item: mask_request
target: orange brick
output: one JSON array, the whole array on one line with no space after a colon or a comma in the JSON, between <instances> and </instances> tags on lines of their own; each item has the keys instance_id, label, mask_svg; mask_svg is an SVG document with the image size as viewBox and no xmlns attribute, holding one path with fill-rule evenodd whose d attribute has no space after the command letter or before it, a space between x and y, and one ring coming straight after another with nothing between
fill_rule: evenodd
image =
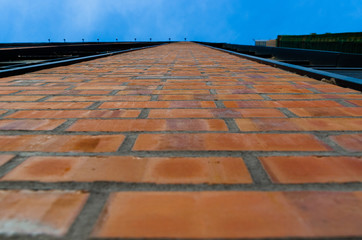
<instances>
[{"instance_id":1,"label":"orange brick","mask_svg":"<svg viewBox=\"0 0 362 240\"><path fill-rule=\"evenodd\" d=\"M137 139L133 149L139 151L212 151L325 151L330 149L313 136L309 134L250 134L228 133L207 133L203 134L141 134Z\"/></svg>"},{"instance_id":2,"label":"orange brick","mask_svg":"<svg viewBox=\"0 0 362 240\"><path fill-rule=\"evenodd\" d=\"M29 111L25 110L26 111L19 111L9 115L5 118L133 118L138 117L141 111L139 110L45 110L39 111L33 110Z\"/></svg>"},{"instance_id":3,"label":"orange brick","mask_svg":"<svg viewBox=\"0 0 362 240\"><path fill-rule=\"evenodd\" d=\"M357 236L362 234L361 224L362 220L362 201L361 192L221 192L121 192L112 194L101 215L93 232L93 237L120 238L213 238L225 239L230 238L247 238L328 237Z\"/></svg>"},{"instance_id":4,"label":"orange brick","mask_svg":"<svg viewBox=\"0 0 362 240\"><path fill-rule=\"evenodd\" d=\"M83 94L108 94L112 91L102 90L92 90L88 91L72 90L52 90L42 91L32 90L30 91L26 90L22 92L17 94L18 95L41 95L45 94L49 95L62 94L70 94L74 95Z\"/></svg>"},{"instance_id":5,"label":"orange brick","mask_svg":"<svg viewBox=\"0 0 362 240\"><path fill-rule=\"evenodd\" d=\"M44 87L46 86L41 86L41 89L44 90L64 90L70 86L52 86ZM12 91L12 90L15 91L23 90L24 88L24 86L1 86L2 89ZM40 86L26 86L26 89L29 90L39 90Z\"/></svg>"},{"instance_id":6,"label":"orange brick","mask_svg":"<svg viewBox=\"0 0 362 240\"><path fill-rule=\"evenodd\" d=\"M160 101L167 100L172 100L170 101L177 100L209 100L214 101L212 100L217 100L216 96L215 96L211 94L205 95L207 94L202 94L204 95L162 95L158 96L158 100Z\"/></svg>"},{"instance_id":7,"label":"orange brick","mask_svg":"<svg viewBox=\"0 0 362 240\"><path fill-rule=\"evenodd\" d=\"M0 101L35 101L40 99L46 96L0 96Z\"/></svg>"},{"instance_id":8,"label":"orange brick","mask_svg":"<svg viewBox=\"0 0 362 240\"><path fill-rule=\"evenodd\" d=\"M347 94L323 94L323 97L325 98L329 98L333 99L331 98L340 99L362 99L362 97L361 93L356 91L354 94L350 94L350 92ZM348 91L351 90L350 88ZM346 91L345 93L347 93Z\"/></svg>"},{"instance_id":9,"label":"orange brick","mask_svg":"<svg viewBox=\"0 0 362 240\"><path fill-rule=\"evenodd\" d=\"M88 102L69 103L65 103L45 102L8 102L6 103L0 103L0 109L80 109L85 108L89 106L94 103Z\"/></svg>"},{"instance_id":10,"label":"orange brick","mask_svg":"<svg viewBox=\"0 0 362 240\"><path fill-rule=\"evenodd\" d=\"M361 152L362 150L362 134L343 134L345 135L341 135L331 136L330 138L339 145L346 149L346 150L353 151Z\"/></svg>"},{"instance_id":11,"label":"orange brick","mask_svg":"<svg viewBox=\"0 0 362 240\"><path fill-rule=\"evenodd\" d=\"M32 157L28 159L11 172L1 179L7 181L25 181L60 182L74 181L81 182L104 181L135 182L168 183L173 183L177 184L184 183L207 183L211 184L222 183L226 184L237 183L252 183L251 178L241 158L218 157L200 158L143 158L129 156L125 157Z\"/></svg>"},{"instance_id":12,"label":"orange brick","mask_svg":"<svg viewBox=\"0 0 362 240\"><path fill-rule=\"evenodd\" d=\"M362 98L360 94L274 94L270 95L267 95L271 98L276 100L285 99L349 99Z\"/></svg>"},{"instance_id":13,"label":"orange brick","mask_svg":"<svg viewBox=\"0 0 362 240\"><path fill-rule=\"evenodd\" d=\"M356 131L361 130L362 123L362 119L348 118L317 118L313 119L309 118L305 118L291 119L292 118L277 119L235 119L236 123L241 131L247 131L306 131Z\"/></svg>"},{"instance_id":14,"label":"orange brick","mask_svg":"<svg viewBox=\"0 0 362 240\"><path fill-rule=\"evenodd\" d=\"M0 166L4 164L14 157L14 155L5 155L7 154L3 155L4 154L0 155Z\"/></svg>"},{"instance_id":15,"label":"orange brick","mask_svg":"<svg viewBox=\"0 0 362 240\"><path fill-rule=\"evenodd\" d=\"M107 102L102 104L99 108L215 108L216 106L214 102L208 101L170 101L172 102L166 101L155 101L153 102Z\"/></svg>"},{"instance_id":16,"label":"orange brick","mask_svg":"<svg viewBox=\"0 0 362 240\"><path fill-rule=\"evenodd\" d=\"M315 85L312 87L324 93L359 93L358 91L351 89L341 87L330 84L317 84L319 85Z\"/></svg>"},{"instance_id":17,"label":"orange brick","mask_svg":"<svg viewBox=\"0 0 362 240\"><path fill-rule=\"evenodd\" d=\"M13 93L18 92L15 90L0 90L0 95L10 94Z\"/></svg>"},{"instance_id":18,"label":"orange brick","mask_svg":"<svg viewBox=\"0 0 362 240\"><path fill-rule=\"evenodd\" d=\"M265 86L259 85L255 85L254 87L258 93L312 93L312 91L306 89L298 88L294 86L288 85L290 86L285 85L275 86L269 86L271 85Z\"/></svg>"},{"instance_id":19,"label":"orange brick","mask_svg":"<svg viewBox=\"0 0 362 240\"><path fill-rule=\"evenodd\" d=\"M127 120L121 119L123 120L79 120L73 124L70 128L66 129L69 131L132 131L136 132L141 131L227 131L228 129L224 121L215 119L211 120L199 119L169 119L165 120L151 119L139 119Z\"/></svg>"},{"instance_id":20,"label":"orange brick","mask_svg":"<svg viewBox=\"0 0 362 240\"><path fill-rule=\"evenodd\" d=\"M341 107L337 108L333 107L334 108L290 108L289 110L299 116L304 117L319 117L338 116L362 116L362 107Z\"/></svg>"},{"instance_id":21,"label":"orange brick","mask_svg":"<svg viewBox=\"0 0 362 240\"><path fill-rule=\"evenodd\" d=\"M191 86L187 84L188 85L178 86L165 86L162 88L166 90L181 89L245 89L248 87L244 86L240 86L236 85L232 86Z\"/></svg>"},{"instance_id":22,"label":"orange brick","mask_svg":"<svg viewBox=\"0 0 362 240\"><path fill-rule=\"evenodd\" d=\"M341 107L343 106L338 103L333 101L327 100L318 100L304 101L302 100L290 101L284 100L286 101L230 101L224 102L224 105L229 108L261 108L276 107L297 108L329 107Z\"/></svg>"},{"instance_id":23,"label":"orange brick","mask_svg":"<svg viewBox=\"0 0 362 240\"><path fill-rule=\"evenodd\" d=\"M286 117L283 113L276 109L254 109L249 108L245 109L233 109L239 111L240 111L243 117L249 118L253 117L262 117L260 118L269 117Z\"/></svg>"},{"instance_id":24,"label":"orange brick","mask_svg":"<svg viewBox=\"0 0 362 240\"><path fill-rule=\"evenodd\" d=\"M358 106L362 107L362 100L350 100L348 101Z\"/></svg>"},{"instance_id":25,"label":"orange brick","mask_svg":"<svg viewBox=\"0 0 362 240\"><path fill-rule=\"evenodd\" d=\"M49 101L69 101L73 102L84 101L147 101L151 99L151 96L55 96L46 100Z\"/></svg>"},{"instance_id":26,"label":"orange brick","mask_svg":"<svg viewBox=\"0 0 362 240\"><path fill-rule=\"evenodd\" d=\"M150 94L157 94L162 95L166 94L175 95L184 95L203 94L210 94L209 90L130 90L126 91L121 91L116 94L119 95L132 95L137 94L135 95Z\"/></svg>"},{"instance_id":27,"label":"orange brick","mask_svg":"<svg viewBox=\"0 0 362 240\"><path fill-rule=\"evenodd\" d=\"M213 115L210 109L151 109L149 114L148 117L151 118L213 118Z\"/></svg>"},{"instance_id":28,"label":"orange brick","mask_svg":"<svg viewBox=\"0 0 362 240\"><path fill-rule=\"evenodd\" d=\"M158 100L238 100L257 99L263 99L260 95L252 94L248 94L228 95L220 95L212 94L206 95L207 94L203 95L162 95L158 97Z\"/></svg>"},{"instance_id":29,"label":"orange brick","mask_svg":"<svg viewBox=\"0 0 362 240\"><path fill-rule=\"evenodd\" d=\"M317 94L269 94L271 95L267 95L272 99L277 100L289 99L290 100L307 99L321 99L328 98L323 96L325 95Z\"/></svg>"},{"instance_id":30,"label":"orange brick","mask_svg":"<svg viewBox=\"0 0 362 240\"><path fill-rule=\"evenodd\" d=\"M2 136L0 139L0 151L32 151L55 152L112 152L116 151L123 141L125 136L121 135L99 135L95 136L79 135L17 135L13 136Z\"/></svg>"},{"instance_id":31,"label":"orange brick","mask_svg":"<svg viewBox=\"0 0 362 240\"><path fill-rule=\"evenodd\" d=\"M47 119L41 120L32 120L29 119L25 120L0 120L0 130L52 130L59 126L60 125L66 121L64 120L51 120Z\"/></svg>"},{"instance_id":32,"label":"orange brick","mask_svg":"<svg viewBox=\"0 0 362 240\"><path fill-rule=\"evenodd\" d=\"M80 212L88 197L88 194L79 192L67 191L42 191L16 190L6 191L0 190L0 233L8 235L21 234L26 234L37 235L44 234L48 235L61 236L65 235L72 223Z\"/></svg>"},{"instance_id":33,"label":"orange brick","mask_svg":"<svg viewBox=\"0 0 362 240\"><path fill-rule=\"evenodd\" d=\"M223 108L225 109L151 109L148 117L151 118L231 118L252 117L287 117L277 109L229 109Z\"/></svg>"},{"instance_id":34,"label":"orange brick","mask_svg":"<svg viewBox=\"0 0 362 240\"><path fill-rule=\"evenodd\" d=\"M273 182L280 183L313 183L336 182L362 182L362 158L354 157L329 157L307 156L274 156L272 157L260 157L261 162L271 178Z\"/></svg>"}]
</instances>

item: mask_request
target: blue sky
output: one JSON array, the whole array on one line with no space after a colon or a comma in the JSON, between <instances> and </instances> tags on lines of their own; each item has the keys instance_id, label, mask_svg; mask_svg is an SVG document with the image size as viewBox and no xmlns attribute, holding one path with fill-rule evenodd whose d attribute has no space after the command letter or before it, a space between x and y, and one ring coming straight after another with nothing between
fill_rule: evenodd
<instances>
[{"instance_id":1,"label":"blue sky","mask_svg":"<svg viewBox=\"0 0 362 240\"><path fill-rule=\"evenodd\" d=\"M302 34L334 32L351 32L362 31L362 0L0 0L0 42L46 42L49 38L53 41L79 41L83 38L87 41L94 41L98 38L102 41L114 41L117 37L119 41L140 40L147 40L151 37L155 40L181 40L185 38L194 41L225 42L243 44L253 44L253 39L274 39L279 34Z\"/></svg>"}]
</instances>

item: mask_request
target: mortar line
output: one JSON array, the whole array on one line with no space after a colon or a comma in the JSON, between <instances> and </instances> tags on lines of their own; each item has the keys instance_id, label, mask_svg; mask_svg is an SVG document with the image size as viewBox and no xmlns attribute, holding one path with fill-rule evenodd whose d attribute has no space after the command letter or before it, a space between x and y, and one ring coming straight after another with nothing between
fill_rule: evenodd
<instances>
[{"instance_id":1,"label":"mortar line","mask_svg":"<svg viewBox=\"0 0 362 240\"><path fill-rule=\"evenodd\" d=\"M28 158L26 157L17 155L8 161L4 164L0 166L0 179L6 175L8 173L25 161Z\"/></svg>"},{"instance_id":2,"label":"mortar line","mask_svg":"<svg viewBox=\"0 0 362 240\"><path fill-rule=\"evenodd\" d=\"M69 229L68 233L66 234L65 238L70 239L84 240L88 239L106 203L109 197L110 192L94 192L93 190L90 194L82 210L77 217Z\"/></svg>"}]
</instances>

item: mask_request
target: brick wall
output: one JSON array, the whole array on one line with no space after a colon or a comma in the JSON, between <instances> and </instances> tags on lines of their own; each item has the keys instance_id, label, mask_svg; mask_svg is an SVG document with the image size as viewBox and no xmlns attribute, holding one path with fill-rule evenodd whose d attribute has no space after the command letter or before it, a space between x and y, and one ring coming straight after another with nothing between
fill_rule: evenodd
<instances>
[{"instance_id":1,"label":"brick wall","mask_svg":"<svg viewBox=\"0 0 362 240\"><path fill-rule=\"evenodd\" d=\"M0 78L0 238L82 239L93 238L267 238L308 237L345 238L362 236L362 118L362 95L358 92L300 76L191 43L175 43L153 48L7 78Z\"/></svg>"}]
</instances>

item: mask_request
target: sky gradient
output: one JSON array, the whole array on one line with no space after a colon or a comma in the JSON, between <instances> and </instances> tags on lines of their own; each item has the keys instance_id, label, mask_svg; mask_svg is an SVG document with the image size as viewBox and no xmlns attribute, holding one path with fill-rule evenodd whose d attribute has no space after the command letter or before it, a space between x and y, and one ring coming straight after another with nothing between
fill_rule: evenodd
<instances>
[{"instance_id":1,"label":"sky gradient","mask_svg":"<svg viewBox=\"0 0 362 240\"><path fill-rule=\"evenodd\" d=\"M224 42L240 44L254 44L253 39L274 39L281 34L297 34L351 32L362 31L362 0L220 0L0 0L0 42L47 42L50 37L52 42L61 42L65 38L67 42L88 41L115 41L116 37L120 41L133 41L135 37L138 41L158 40L162 41L170 39L174 40L181 40L185 39L193 41Z\"/></svg>"}]
</instances>

